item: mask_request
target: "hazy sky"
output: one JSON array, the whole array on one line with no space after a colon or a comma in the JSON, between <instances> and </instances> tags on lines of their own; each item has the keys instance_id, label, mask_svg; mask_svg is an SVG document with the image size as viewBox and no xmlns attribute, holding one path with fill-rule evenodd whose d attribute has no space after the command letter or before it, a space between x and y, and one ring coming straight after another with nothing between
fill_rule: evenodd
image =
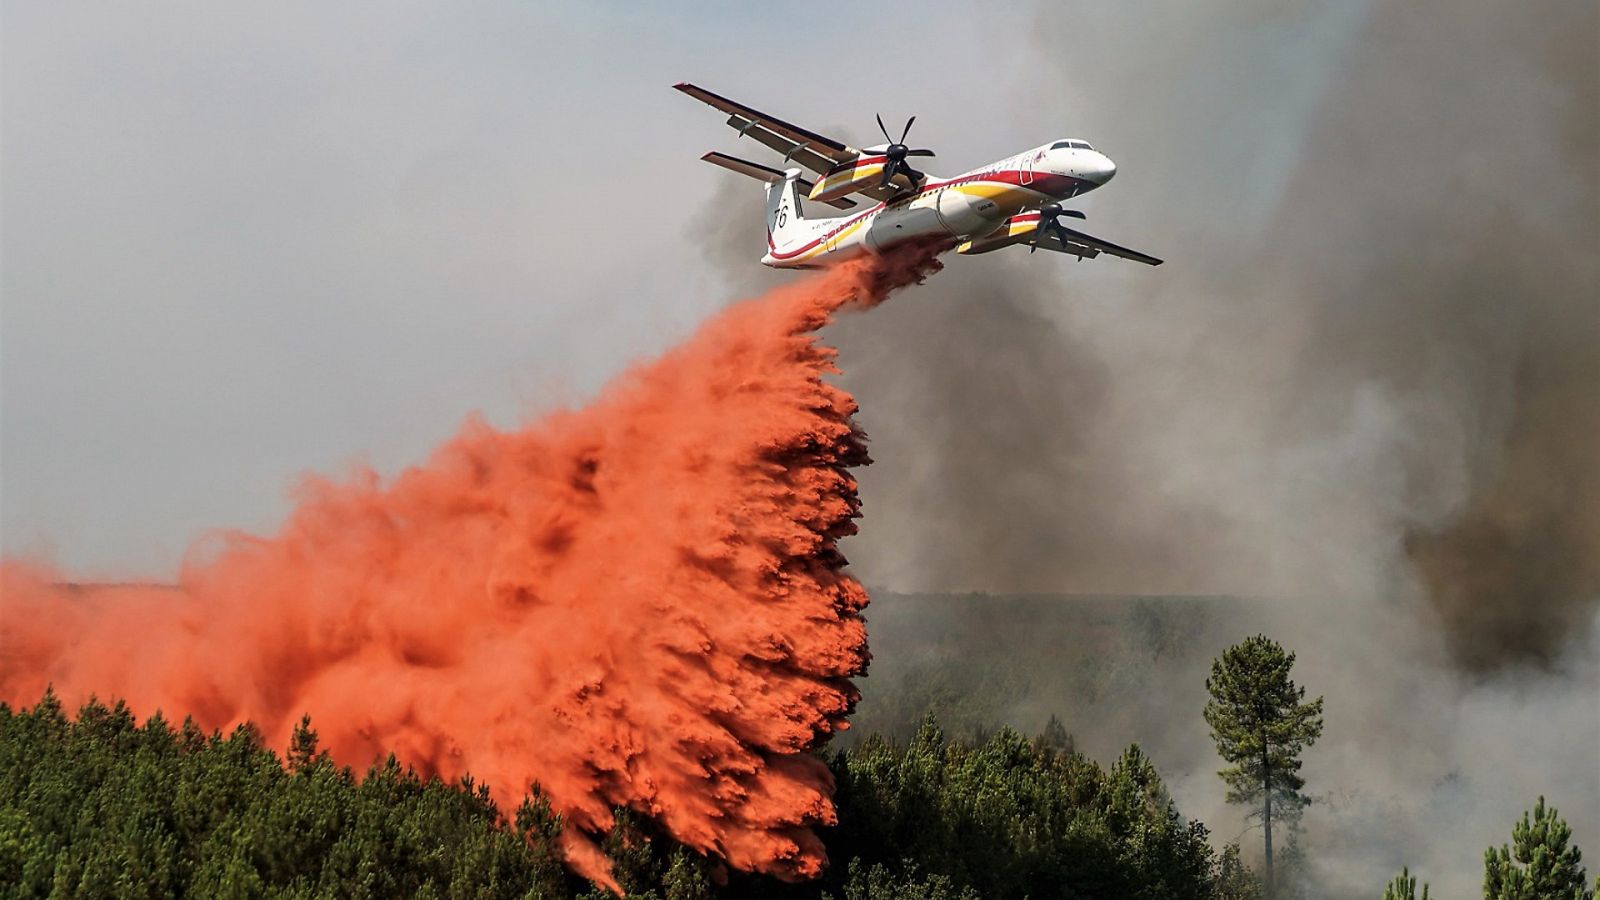
<instances>
[{"instance_id":1,"label":"hazy sky","mask_svg":"<svg viewBox=\"0 0 1600 900\"><path fill-rule=\"evenodd\" d=\"M277 2L257 4L6 4L4 8L3 183L3 550L52 556L72 572L104 577L169 576L190 540L205 527L272 528L298 471L334 471L358 457L389 471L421 457L474 409L507 426L526 414L587 396L628 360L662 349L728 298L695 233L709 196L733 176L697 161L703 151L735 144L718 115L669 89L688 78L821 128L845 123L864 136L877 109L890 119L921 112L917 134L966 164L1058 132L1018 122L966 68L936 65L917 52L970 15L924 4L886 12L894 28L806 42L800 20L727 2L665 12L650 4L423 3L335 6ZM992 77L1012 82L1004 41L985 46L981 30L967 49ZM752 204L730 212L759 234L759 184L738 184ZM858 64L884 45L900 66L876 66L866 92Z\"/></svg>"}]
</instances>

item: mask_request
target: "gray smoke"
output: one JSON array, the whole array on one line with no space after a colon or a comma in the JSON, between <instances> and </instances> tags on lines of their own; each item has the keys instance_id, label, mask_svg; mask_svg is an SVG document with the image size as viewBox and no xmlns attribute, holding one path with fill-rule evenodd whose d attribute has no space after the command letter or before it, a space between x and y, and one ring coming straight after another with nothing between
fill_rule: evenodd
<instances>
[{"instance_id":1,"label":"gray smoke","mask_svg":"<svg viewBox=\"0 0 1600 900\"><path fill-rule=\"evenodd\" d=\"M1131 272L1119 261L962 260L914 300L839 328L848 385L872 400L863 413L881 458L896 460L865 475L866 498L892 494L851 554L861 567L900 589L1191 591L1280 595L1393 594L1417 575L1458 662L1475 669L1554 658L1592 625L1600 584L1600 351L1597 274L1595 6L1549 3L1530 14L1483 4L1391 4L1360 14L1220 1L1100 18L1092 41L1071 40L1083 8L1055 7L1039 18L1053 85L1066 85L1056 128L1101 139L1124 173L1097 196L1090 222L1109 236L1173 257L1166 268Z\"/></svg>"},{"instance_id":2,"label":"gray smoke","mask_svg":"<svg viewBox=\"0 0 1600 900\"><path fill-rule=\"evenodd\" d=\"M1083 265L1015 250L952 264L924 288L833 330L877 463L862 474L865 527L845 548L864 581L896 590L1230 595L1269 598L1203 620L1184 653L1143 647L1138 629L1110 618L1099 624L1101 656L1138 661L1092 697L1078 693L1094 647L1025 636L1044 625L1042 606L1010 603L918 620L904 597L874 620L878 683L868 678L864 715L895 669L886 650L965 631L1004 632L990 617L1017 617L1007 647L1026 657L1033 690L1003 717L1033 729L1056 711L1097 755L1136 739L1153 752L1185 807L1228 839L1244 826L1224 804L1200 710L1205 662L1228 643L1262 629L1300 653L1299 679L1329 701L1328 733L1307 760L1307 777L1322 799L1305 818L1307 850L1325 895L1371 894L1404 863L1450 896L1475 892L1482 853L1541 792L1558 804L1591 854L1600 853L1600 643L1595 624L1600 590L1600 245L1598 16L1593 2L1341 4L1171 1L1127 7L1054 3L1037 14L1031 83L1018 85L1016 114L1044 139L1088 137L1120 163L1120 176L1088 202L1089 229L1172 260L1156 271L1106 259Z\"/></svg>"}]
</instances>

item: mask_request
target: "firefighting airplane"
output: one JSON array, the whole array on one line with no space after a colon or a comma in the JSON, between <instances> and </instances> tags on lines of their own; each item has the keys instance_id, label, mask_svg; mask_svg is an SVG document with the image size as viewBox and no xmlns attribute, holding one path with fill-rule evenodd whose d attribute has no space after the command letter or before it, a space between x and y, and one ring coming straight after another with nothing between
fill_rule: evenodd
<instances>
[{"instance_id":1,"label":"firefighting airplane","mask_svg":"<svg viewBox=\"0 0 1600 900\"><path fill-rule=\"evenodd\" d=\"M803 178L799 167L782 171L718 152L706 153L704 160L767 183L767 252L761 262L776 268L813 268L863 253L877 253L904 242L921 239L948 239L960 254L985 253L1018 243L1072 255L1080 260L1106 254L1154 266L1162 260L1061 225L1060 217L1085 218L1081 211L1063 208L1059 203L1104 185L1117 171L1113 162L1082 139L1057 140L945 180L914 170L907 158L934 156L931 150L910 148L904 143L915 116L907 122L898 142L877 118L887 143L857 149L690 84L681 82L675 88L729 115L728 125L821 176L814 181ZM851 216L806 219L802 213L797 186L806 190L807 199L845 210L859 205L848 196L857 193L877 203Z\"/></svg>"}]
</instances>

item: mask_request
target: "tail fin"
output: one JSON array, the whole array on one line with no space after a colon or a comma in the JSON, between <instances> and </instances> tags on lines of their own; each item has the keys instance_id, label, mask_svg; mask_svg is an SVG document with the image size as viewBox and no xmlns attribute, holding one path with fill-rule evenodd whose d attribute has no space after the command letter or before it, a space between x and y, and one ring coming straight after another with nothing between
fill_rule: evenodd
<instances>
[{"instance_id":1,"label":"tail fin","mask_svg":"<svg viewBox=\"0 0 1600 900\"><path fill-rule=\"evenodd\" d=\"M809 236L809 230L806 226L797 190L797 181L801 173L800 169L792 168L785 172L782 181L769 182L766 186L767 201L766 220L770 249L781 250L804 236Z\"/></svg>"},{"instance_id":2,"label":"tail fin","mask_svg":"<svg viewBox=\"0 0 1600 900\"><path fill-rule=\"evenodd\" d=\"M769 253L761 261L768 266L790 267L804 264L780 261L793 258L793 253L785 255L784 251L814 243L818 233L825 228L821 220L809 220L804 217L799 194L803 192L809 193L814 185L802 177L800 169L792 168L782 172L759 164L713 151L704 155L702 159L722 167L765 182L767 199L766 223ZM852 199L841 197L822 202L835 208L848 209L857 205Z\"/></svg>"}]
</instances>

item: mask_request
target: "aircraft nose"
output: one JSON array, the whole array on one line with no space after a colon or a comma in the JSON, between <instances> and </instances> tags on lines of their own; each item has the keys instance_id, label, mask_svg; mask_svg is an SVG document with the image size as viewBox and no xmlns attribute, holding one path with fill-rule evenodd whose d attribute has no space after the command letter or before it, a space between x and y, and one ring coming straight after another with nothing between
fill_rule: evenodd
<instances>
[{"instance_id":1,"label":"aircraft nose","mask_svg":"<svg viewBox=\"0 0 1600 900\"><path fill-rule=\"evenodd\" d=\"M1097 185L1103 185L1113 178L1117 170L1115 165L1106 155L1092 151L1086 154L1084 177Z\"/></svg>"}]
</instances>

